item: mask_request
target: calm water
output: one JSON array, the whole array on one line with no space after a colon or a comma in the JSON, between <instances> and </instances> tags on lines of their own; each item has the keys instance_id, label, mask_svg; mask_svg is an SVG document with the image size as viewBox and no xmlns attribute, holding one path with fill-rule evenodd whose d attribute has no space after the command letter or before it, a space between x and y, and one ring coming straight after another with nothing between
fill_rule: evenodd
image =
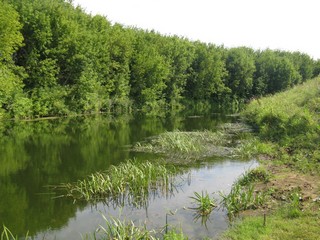
<instances>
[{"instance_id":1,"label":"calm water","mask_svg":"<svg viewBox=\"0 0 320 240\"><path fill-rule=\"evenodd\" d=\"M131 145L148 137L176 129L189 131L206 129L215 130L219 124L234 121L234 118L223 115L216 114L199 118L187 117L154 118L125 116L117 118L112 118L101 115L88 117L66 118L33 122L7 122L0 126L0 224L4 224L16 234L22 235L27 232L36 239L81 239L81 235L94 231L99 225L104 223L102 216L119 216L120 209L108 206L102 203L93 205L82 203L73 203L70 199L59 198L48 186L82 179L91 173L106 169L112 164L118 164L126 159L138 158L151 160L156 157L149 154L138 154L129 151ZM216 210L212 213L206 227L201 224L201 219L194 223L194 212L187 208L194 207L190 198L195 190L199 192L205 190L209 192L228 191L233 181L255 162L243 162L226 159L209 159L204 163L192 167L190 171L179 178L179 186L172 196L165 198L156 197L151 199L147 209L137 209L130 207L121 208L122 216L142 224L146 223L147 227L159 229L166 224L166 212L175 211L175 215L168 216L168 224L182 228L183 232L195 239L205 236L215 236L228 227L227 215L222 209Z\"/></svg>"}]
</instances>

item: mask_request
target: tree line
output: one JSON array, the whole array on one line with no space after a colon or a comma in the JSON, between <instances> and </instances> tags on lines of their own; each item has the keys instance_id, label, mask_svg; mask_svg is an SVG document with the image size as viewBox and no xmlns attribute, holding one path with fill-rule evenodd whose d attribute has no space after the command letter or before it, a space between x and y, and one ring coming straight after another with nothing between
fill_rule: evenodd
<instances>
[{"instance_id":1,"label":"tree line","mask_svg":"<svg viewBox=\"0 0 320 240\"><path fill-rule=\"evenodd\" d=\"M113 24L104 16L88 14L78 6L73 6L72 1L56 0L0 0L0 118L29 118L101 112L126 111L139 109L145 112L152 112L181 109L188 104L198 102L206 102L219 106L236 102L244 102L252 98L277 92L303 82L320 73L320 60L315 60L303 53L274 50L255 50L245 47L229 48L187 39L183 37L162 35L156 32L132 27L125 27L119 24Z\"/></svg>"}]
</instances>

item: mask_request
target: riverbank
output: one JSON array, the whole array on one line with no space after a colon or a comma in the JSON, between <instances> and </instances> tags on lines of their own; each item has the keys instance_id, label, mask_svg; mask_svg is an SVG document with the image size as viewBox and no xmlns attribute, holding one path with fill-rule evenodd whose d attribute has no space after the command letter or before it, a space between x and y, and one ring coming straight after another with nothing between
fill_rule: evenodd
<instances>
[{"instance_id":1,"label":"riverbank","mask_svg":"<svg viewBox=\"0 0 320 240\"><path fill-rule=\"evenodd\" d=\"M242 113L243 118L257 129L257 138L243 145L242 150L247 153L258 158L261 164L270 174L270 179L266 182L255 183L255 192L262 192L267 194L267 200L263 206L256 209L240 212L240 218L234 222L232 226L221 239L317 239L320 235L320 152L319 148L320 138L320 78L316 78L285 92L252 101Z\"/></svg>"}]
</instances>

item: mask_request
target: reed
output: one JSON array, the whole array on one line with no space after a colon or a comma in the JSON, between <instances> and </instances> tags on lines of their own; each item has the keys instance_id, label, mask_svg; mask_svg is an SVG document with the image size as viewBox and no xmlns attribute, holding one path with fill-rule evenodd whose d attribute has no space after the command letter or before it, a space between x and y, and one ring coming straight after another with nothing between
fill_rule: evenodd
<instances>
[{"instance_id":1,"label":"reed","mask_svg":"<svg viewBox=\"0 0 320 240\"><path fill-rule=\"evenodd\" d=\"M208 193L203 191L202 190L201 195L197 192L194 192L194 196L189 197L192 199L193 199L197 206L194 208L200 216L207 215L209 215L215 207L217 207L215 199L210 197Z\"/></svg>"},{"instance_id":2,"label":"reed","mask_svg":"<svg viewBox=\"0 0 320 240\"><path fill-rule=\"evenodd\" d=\"M174 190L174 176L177 170L173 167L167 167L158 163L144 162L138 162L130 160L117 166L111 166L106 172L99 172L92 174L84 180L80 180L75 183L62 184L60 187L68 193L64 194L73 198L76 200L97 201L106 200L117 205L123 205L126 200L131 205L141 206L145 205L150 194L168 194Z\"/></svg>"},{"instance_id":3,"label":"reed","mask_svg":"<svg viewBox=\"0 0 320 240\"><path fill-rule=\"evenodd\" d=\"M7 227L3 225L3 229L1 233L0 240L14 240L23 239L27 240L32 239L28 236L28 232L23 238L19 238L19 237L14 235Z\"/></svg>"},{"instance_id":4,"label":"reed","mask_svg":"<svg viewBox=\"0 0 320 240\"><path fill-rule=\"evenodd\" d=\"M242 185L240 186L245 186L258 181L266 183L269 182L271 176L270 173L263 167L261 166L256 168L248 170L237 180L238 184Z\"/></svg>"},{"instance_id":5,"label":"reed","mask_svg":"<svg viewBox=\"0 0 320 240\"><path fill-rule=\"evenodd\" d=\"M250 209L255 209L263 205L266 201L266 195L263 193L254 191L254 185L252 184L248 184L250 185L244 187L240 183L236 182L232 187L230 192L229 194L225 194L222 192L220 192L220 196L222 197L222 201L221 202L226 209L227 209L229 217L231 217L235 216L241 211L247 210Z\"/></svg>"}]
</instances>

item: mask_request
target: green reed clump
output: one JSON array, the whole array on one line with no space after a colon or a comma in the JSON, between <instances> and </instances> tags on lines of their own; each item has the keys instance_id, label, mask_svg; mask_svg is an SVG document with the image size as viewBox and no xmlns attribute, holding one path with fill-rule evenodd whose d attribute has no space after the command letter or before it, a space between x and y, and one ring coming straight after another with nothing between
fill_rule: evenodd
<instances>
[{"instance_id":1,"label":"green reed clump","mask_svg":"<svg viewBox=\"0 0 320 240\"><path fill-rule=\"evenodd\" d=\"M199 215L201 215L201 216L210 214L215 207L217 207L215 199L210 197L208 193L206 191L205 194L202 190L201 195L197 192L194 192L194 195L196 196L192 196L189 198L193 199L197 206L198 207L192 208L196 210Z\"/></svg>"},{"instance_id":2,"label":"green reed clump","mask_svg":"<svg viewBox=\"0 0 320 240\"><path fill-rule=\"evenodd\" d=\"M98 233L101 237L98 239L107 239L128 240L134 240L139 239L150 240L157 239L152 236L153 231L150 231L145 228L134 225L136 224L132 221L122 220L112 217L110 217L110 221L103 216L106 221L106 225L105 227L101 226L97 229L95 235L95 240Z\"/></svg>"},{"instance_id":3,"label":"green reed clump","mask_svg":"<svg viewBox=\"0 0 320 240\"><path fill-rule=\"evenodd\" d=\"M119 205L123 205L125 198L130 203L135 205L144 204L150 194L157 194L155 193L168 194L173 188L173 182L176 171L174 167L169 168L158 163L144 162L138 162L130 160L117 166L111 166L106 172L99 172L92 174L86 179L77 181L76 183L63 184L61 187L67 191L67 196L70 196L76 200L96 201L108 199Z\"/></svg>"},{"instance_id":4,"label":"green reed clump","mask_svg":"<svg viewBox=\"0 0 320 240\"><path fill-rule=\"evenodd\" d=\"M205 150L208 144L215 144L220 145L225 140L220 133L216 133L209 131L184 132L176 130L177 131L163 133L158 136L153 138L147 143L138 143L134 146L134 150L139 151L143 151L163 153L169 152L192 153L197 153Z\"/></svg>"},{"instance_id":5,"label":"green reed clump","mask_svg":"<svg viewBox=\"0 0 320 240\"><path fill-rule=\"evenodd\" d=\"M240 183L236 182L232 187L230 193L228 194L220 193L222 200L221 202L223 205L227 210L230 217L237 215L240 211L242 211L250 209L255 209L264 204L266 200L266 197L264 193L254 191L254 185L252 184L247 185L249 186L242 186Z\"/></svg>"},{"instance_id":6,"label":"green reed clump","mask_svg":"<svg viewBox=\"0 0 320 240\"><path fill-rule=\"evenodd\" d=\"M164 154L167 160L171 162L186 163L188 160L199 159L216 155L219 156L224 156L230 153L230 150L224 146L229 140L230 136L221 132L213 132L205 130L205 131L188 132L176 131L163 133L155 137L150 139L145 142L138 142L133 148L134 151L144 152L148 152Z\"/></svg>"},{"instance_id":7,"label":"green reed clump","mask_svg":"<svg viewBox=\"0 0 320 240\"><path fill-rule=\"evenodd\" d=\"M28 232L25 237L21 238L17 237L19 236L14 236L14 235L7 227L3 225L3 229L1 233L0 240L12 240L25 239L25 240L32 239L28 236Z\"/></svg>"},{"instance_id":8,"label":"green reed clump","mask_svg":"<svg viewBox=\"0 0 320 240\"><path fill-rule=\"evenodd\" d=\"M258 181L266 183L267 182L269 182L271 176L269 172L263 167L259 166L261 167L259 167L246 171L237 181L241 186L245 186Z\"/></svg>"}]
</instances>

